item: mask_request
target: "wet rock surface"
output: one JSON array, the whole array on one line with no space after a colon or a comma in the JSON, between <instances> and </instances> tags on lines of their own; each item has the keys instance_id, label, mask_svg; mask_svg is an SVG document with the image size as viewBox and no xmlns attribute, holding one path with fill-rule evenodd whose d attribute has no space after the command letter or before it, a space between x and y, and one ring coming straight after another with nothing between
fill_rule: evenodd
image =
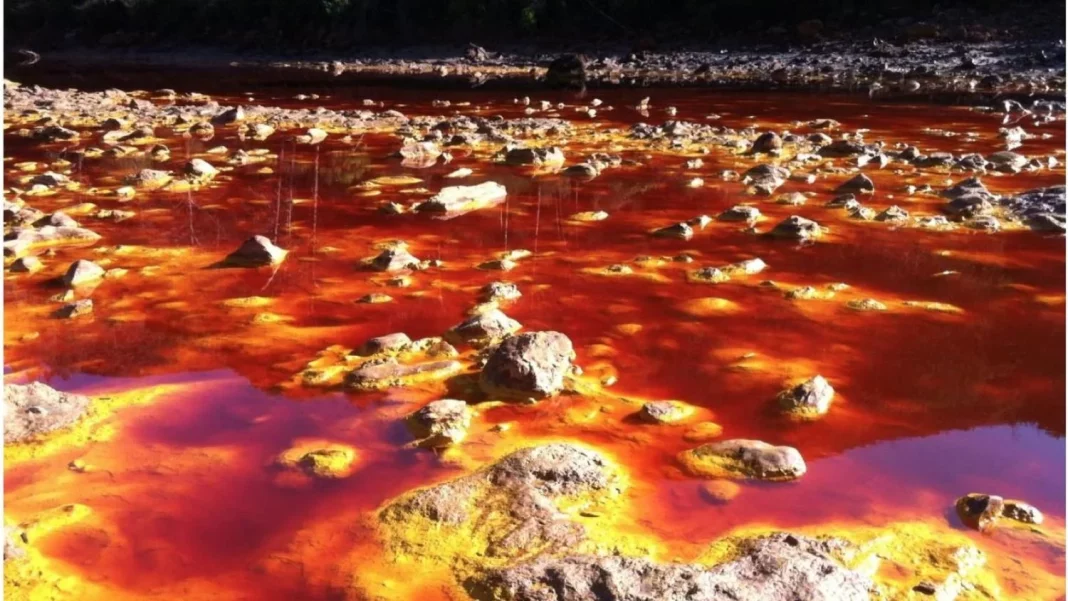
<instances>
[{"instance_id":1,"label":"wet rock surface","mask_svg":"<svg viewBox=\"0 0 1068 601\"><path fill-rule=\"evenodd\" d=\"M4 438L5 444L25 442L74 424L89 410L90 400L87 396L59 392L40 381L25 385L4 383Z\"/></svg>"}]
</instances>

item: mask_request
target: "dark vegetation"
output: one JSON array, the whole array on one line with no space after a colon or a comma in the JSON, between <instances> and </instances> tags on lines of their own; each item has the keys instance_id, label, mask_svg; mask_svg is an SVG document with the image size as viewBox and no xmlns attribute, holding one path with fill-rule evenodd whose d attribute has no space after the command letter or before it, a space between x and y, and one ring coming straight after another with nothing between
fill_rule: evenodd
<instances>
[{"instance_id":1,"label":"dark vegetation","mask_svg":"<svg viewBox=\"0 0 1068 601\"><path fill-rule=\"evenodd\" d=\"M100 48L198 45L273 52L469 42L485 44L542 43L546 44L620 42L641 46L662 45L678 42L746 43L769 38L790 41L805 41L906 31L925 33L955 39L976 41L1004 37L1063 36L1065 2L1030 0L1007 3L1000 0L881 0L303 0L9 0L4 3L7 44L33 44L40 48L82 46Z\"/></svg>"}]
</instances>

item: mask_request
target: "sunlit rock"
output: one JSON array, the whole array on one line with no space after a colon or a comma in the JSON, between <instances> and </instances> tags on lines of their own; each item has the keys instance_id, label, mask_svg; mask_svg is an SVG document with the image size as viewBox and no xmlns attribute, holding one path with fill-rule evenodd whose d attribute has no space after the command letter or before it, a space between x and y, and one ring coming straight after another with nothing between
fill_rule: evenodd
<instances>
[{"instance_id":1,"label":"sunlit rock","mask_svg":"<svg viewBox=\"0 0 1068 601\"><path fill-rule=\"evenodd\" d=\"M835 396L834 388L821 375L817 375L812 378L785 390L780 393L777 398L780 408L788 414L804 419L815 419L827 413Z\"/></svg>"},{"instance_id":2,"label":"sunlit rock","mask_svg":"<svg viewBox=\"0 0 1068 601\"><path fill-rule=\"evenodd\" d=\"M562 389L565 377L570 369L574 354L572 343L568 337L558 332L546 331L520 334L507 338L494 349L482 371L480 382L482 389L492 397L527 399L553 396Z\"/></svg>"},{"instance_id":3,"label":"sunlit rock","mask_svg":"<svg viewBox=\"0 0 1068 601\"><path fill-rule=\"evenodd\" d=\"M471 317L450 329L445 335L446 340L455 344L466 343L476 347L483 347L492 344L521 329L521 324L508 316L498 309L493 309Z\"/></svg>"},{"instance_id":4,"label":"sunlit rock","mask_svg":"<svg viewBox=\"0 0 1068 601\"><path fill-rule=\"evenodd\" d=\"M772 481L797 479L804 475L807 468L801 455L796 449L786 446L776 446L757 440L736 439L706 444L680 454L679 459L684 468L691 473L698 476L722 478L767 480Z\"/></svg>"},{"instance_id":5,"label":"sunlit rock","mask_svg":"<svg viewBox=\"0 0 1068 601\"><path fill-rule=\"evenodd\" d=\"M507 193L505 187L495 182L486 182L473 186L453 186L444 188L438 193L418 205L416 210L421 213L430 213L452 215L461 215L465 213L497 205L505 199Z\"/></svg>"},{"instance_id":6,"label":"sunlit rock","mask_svg":"<svg viewBox=\"0 0 1068 601\"><path fill-rule=\"evenodd\" d=\"M228 265L246 267L254 267L280 264L285 258L288 252L274 245L268 237L257 235L248 239L236 250L224 259L224 263Z\"/></svg>"},{"instance_id":7,"label":"sunlit rock","mask_svg":"<svg viewBox=\"0 0 1068 601\"><path fill-rule=\"evenodd\" d=\"M63 277L63 282L66 286L71 287L78 286L98 280L105 276L105 270L97 264L87 260L79 260L72 263Z\"/></svg>"},{"instance_id":8,"label":"sunlit rock","mask_svg":"<svg viewBox=\"0 0 1068 601\"><path fill-rule=\"evenodd\" d=\"M752 601L868 601L876 588L869 576L844 566L839 558L851 547L844 540L816 539L784 532L742 540L732 560L711 567L697 564L657 563L645 557L582 555L537 558L514 566L492 569L468 580L465 587L479 599L507 599L511 601L579 601L598 599L679 601L733 599ZM548 597L542 594L545 590L561 592ZM607 598L602 591L612 591Z\"/></svg>"},{"instance_id":9,"label":"sunlit rock","mask_svg":"<svg viewBox=\"0 0 1068 601\"><path fill-rule=\"evenodd\" d=\"M771 237L790 239L801 241L808 241L820 238L824 234L819 224L814 221L796 215L790 217L776 225L769 233Z\"/></svg>"},{"instance_id":10,"label":"sunlit rock","mask_svg":"<svg viewBox=\"0 0 1068 601\"><path fill-rule=\"evenodd\" d=\"M637 414L638 419L644 422L652 424L669 424L681 421L692 415L695 411L694 407L678 401L666 400L664 401L651 401L644 404Z\"/></svg>"},{"instance_id":11,"label":"sunlit rock","mask_svg":"<svg viewBox=\"0 0 1068 601\"><path fill-rule=\"evenodd\" d=\"M405 421L406 425L419 446L431 448L441 448L458 444L466 438L471 422L471 411L465 401L452 399L442 399L429 403L409 416Z\"/></svg>"},{"instance_id":12,"label":"sunlit rock","mask_svg":"<svg viewBox=\"0 0 1068 601\"><path fill-rule=\"evenodd\" d=\"M59 429L69 427L84 415L89 407L90 400L88 396L59 392L40 381L25 385L4 383L4 412L3 416L5 445L29 440Z\"/></svg>"}]
</instances>

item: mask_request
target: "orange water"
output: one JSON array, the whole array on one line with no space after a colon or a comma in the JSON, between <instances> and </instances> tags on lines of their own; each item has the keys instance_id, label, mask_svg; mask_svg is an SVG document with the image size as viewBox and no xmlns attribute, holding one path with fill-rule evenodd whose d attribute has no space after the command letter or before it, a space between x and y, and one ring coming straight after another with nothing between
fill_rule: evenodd
<instances>
[{"instance_id":1,"label":"orange water","mask_svg":"<svg viewBox=\"0 0 1068 601\"><path fill-rule=\"evenodd\" d=\"M955 497L974 490L1025 499L1043 510L1051 527L1064 529L1065 240L1030 232L932 232L845 220L842 210L822 208L834 186L825 178L809 186L790 181L781 191L817 191L805 208L759 203L768 225L796 212L833 228L827 241L806 247L743 233L737 224L713 223L688 242L651 238L647 230L748 201L738 184L717 181L717 170L746 165L711 153L701 169L684 173L683 157L625 149L645 165L611 170L590 183L530 174L458 154L450 165L410 171L386 156L398 147L395 138L369 134L356 151L332 137L319 148L295 150L278 135L254 146L285 153L269 176L238 168L219 185L180 196L140 193L133 203L69 194L27 200L46 212L81 201L139 212L123 224L81 220L104 237L97 246L136 245L181 251L166 257L135 252L111 257L130 273L96 288L94 316L64 323L47 316L58 288L48 281L91 250L63 248L34 276L5 274L5 346L8 381L42 378L58 389L97 395L176 384L152 404L125 408L109 419L118 429L112 439L14 465L5 471L5 514L16 521L64 503L91 506L94 518L38 540L43 553L82 578L139 596L170 594L240 599L334 599L349 594L344 573L361 563L330 565L356 547L370 558L365 514L403 491L461 473L429 452L403 447L410 440L398 418L433 396L410 391L363 394L302 390L281 386L327 345L355 347L370 337L403 330L413 338L440 335L476 303L476 288L497 278L516 281L524 296L504 310L530 330L554 329L569 335L587 372L619 377L610 391L637 397L681 399L705 409L730 438L755 438L798 447L810 468L798 483L748 485L737 503L709 506L673 459L692 445L672 430L652 430L618 414L580 425L564 416L581 401L564 396L534 405L487 408L480 420L514 423L517 438L570 437L594 443L622 460L640 484L632 495L644 528L684 550L744 524L769 524L785 528L837 523L882 523L919 517L961 528L949 510ZM680 119L700 120L716 112L724 125L783 129L810 118L833 117L850 129L869 128L868 138L961 152L999 151L996 118L957 107L880 103L857 97L653 91L654 107L677 106ZM387 187L379 197L359 197L348 186L378 175L415 174L431 191L454 182L441 176L465 165L476 173L462 183L494 180L508 187L507 203L447 221L375 213L383 202L416 198ZM357 87L319 90L330 97L302 103L266 83L258 103L351 108L368 96L411 115L443 113L429 105L433 97L472 101L463 111L519 116L511 94L472 91L424 92ZM364 452L360 469L342 482L289 481L268 465L297 438L342 440ZM900 309L876 314L849 311L842 300L790 302L780 292L754 285L765 278L796 286L848 282L851 298L937 301L961 308L959 315ZM404 239L418 258L441 258L446 267L416 274L410 288L384 288L356 266L377 241ZM839 392L831 413L816 423L799 424L777 416L770 401L788 378L823 374ZM291 254L276 272L208 268L251 234L270 235ZM770 265L763 274L716 286L686 283L685 271L754 257ZM879 191L869 206L901 205L912 212L936 214L941 200L898 192L905 181L888 172L871 172ZM655 270L662 278L609 277L583 272L647 255L671 257L683 251L696 257L694 264L668 263ZM1054 576L1064 571L1063 553L975 533L976 541L995 554L1027 556ZM618 91L594 94L618 108L597 115L603 127L621 127L641 118L626 107L650 92ZM1061 169L985 180L994 191L1018 191L1065 181ZM100 159L77 174L88 186L106 183L148 165ZM267 311L290 318L282 324L249 325L255 309L232 309L223 300L256 295L275 299ZM499 251L523 248L536 253L507 275L474 268ZM175 165L213 145L240 146L231 131L209 142L168 139ZM1027 141L1020 152L1065 156L1063 123L1048 128L1051 139ZM6 163L45 159L48 151L6 134ZM693 315L686 302L714 296L737 304L734 313ZM569 214L605 209L610 219L590 224L569 222ZM981 132L973 141L924 133L922 127ZM396 300L379 306L352 302L370 292L387 292ZM745 372L730 367L751 351L762 369ZM73 458L93 466L85 475L66 469ZM598 147L575 140L568 158ZM706 179L702 189L684 187L693 175ZM915 179L944 186L946 175Z\"/></svg>"}]
</instances>

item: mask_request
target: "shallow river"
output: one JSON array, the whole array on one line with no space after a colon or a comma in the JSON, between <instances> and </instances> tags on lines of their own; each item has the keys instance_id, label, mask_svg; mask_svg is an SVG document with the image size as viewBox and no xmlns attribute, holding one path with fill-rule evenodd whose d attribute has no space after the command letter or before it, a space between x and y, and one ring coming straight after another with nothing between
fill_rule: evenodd
<instances>
[{"instance_id":1,"label":"shallow river","mask_svg":"<svg viewBox=\"0 0 1068 601\"><path fill-rule=\"evenodd\" d=\"M712 146L710 152L637 143L625 135L632 124L683 120L732 128L812 133L809 120L831 117L868 140L913 144L923 151L990 154L1004 149L1002 115L943 104L920 105L851 96L687 90L618 90L571 93L285 83L269 78L128 73L117 79L27 73L19 82L88 90L169 88L209 93L220 103L342 110L396 110L406 115L525 116L517 96L566 104L551 113L580 128L562 144L569 165L594 151L618 154L626 161L590 180L493 162L487 148L456 147L449 163L413 169L394 156L401 138L389 131L334 133L319 145L295 145L285 129L260 142L238 140L235 126L216 126L213 139L198 139L161 126L154 133L172 157L161 164L137 153L60 165L80 186L23 199L46 213L87 203L136 213L123 221L94 218L84 205L70 214L102 237L93 245L59 245L36 274L4 272L5 382L44 381L56 389L107 399L92 424L35 444L5 447L5 523L17 524L77 506L31 541L49 588L45 599L463 599L437 566L388 554L374 525L374 510L413 489L457 477L521 447L552 439L585 442L623 467L629 483L612 532L638 536L658 561L691 561L719 537L760 528L840 535L881 529L968 540L983 552L1002 599L1064 599L1065 238L1021 227L930 229L848 218L846 210L824 206L851 174L823 173L813 183L791 179L770 198L750 196L742 183L719 177L768 160ZM300 373L327 347L356 348L371 338L398 331L416 339L439 336L470 315L482 286L498 279L516 283L523 296L500 307L526 331L555 330L571 338L584 389L533 403L491 402L466 384L477 368L467 361L461 376L369 392L305 384ZM677 456L702 443L694 428L705 422L722 426L722 439L754 439L797 448L807 463L807 474L791 482L740 481L730 501L709 499L705 480L686 471ZM892 163L864 167L877 191L862 201L878 212L895 203L914 215L939 215L946 198L903 189L930 184L936 192L972 174ZM108 192L145 167L178 171L194 156L222 168L234 148L267 149L263 162L225 168L211 183L178 193L140 191L128 202ZM414 447L403 418L432 399L468 399L476 413L466 439L445 451ZM1064 116L1033 131L1016 152L1060 161L1054 168L982 177L992 193L1009 194L1064 183ZM956 498L974 491L1027 501L1045 513L1039 534L1013 525L981 533L964 526L952 508ZM380 211L389 201L409 205L447 186L486 182L505 185L505 201L448 220ZM77 258L127 271L92 288L93 313L68 320L54 317L60 277ZM33 124L5 111L5 189L78 143L44 144L15 132ZM327 442L355 450L357 458L345 478L319 478L277 463L287 448ZM820 374L836 389L830 412L815 421L790 420L777 410L775 396L787 385ZM255 233L267 236L289 255L275 268L219 269L215 264ZM754 204L765 217L754 226L714 219L687 240L651 236L649 231L704 214L714 217L740 202ZM400 276L369 271L359 264L392 240L404 240L413 256L442 264ZM649 425L634 416L643 401L681 400L695 411L679 424ZM795 213L829 229L811 245L761 235ZM760 257L768 267L718 284L693 281L690 271ZM877 576L913 599L907 570L883 563ZM531 251L509 271L487 270L482 264L519 249ZM780 205L774 199L792 191L807 195L805 206ZM99 128L80 127L82 146L98 145ZM857 311L849 303L870 297L886 310ZM789 290L813 286L815 298L791 298ZM602 221L579 221L573 214L606 211ZM390 302L356 302L370 294L387 294ZM648 117L631 107L651 95ZM574 110L602 99L595 116ZM445 178L462 167L473 170L465 179Z\"/></svg>"}]
</instances>

